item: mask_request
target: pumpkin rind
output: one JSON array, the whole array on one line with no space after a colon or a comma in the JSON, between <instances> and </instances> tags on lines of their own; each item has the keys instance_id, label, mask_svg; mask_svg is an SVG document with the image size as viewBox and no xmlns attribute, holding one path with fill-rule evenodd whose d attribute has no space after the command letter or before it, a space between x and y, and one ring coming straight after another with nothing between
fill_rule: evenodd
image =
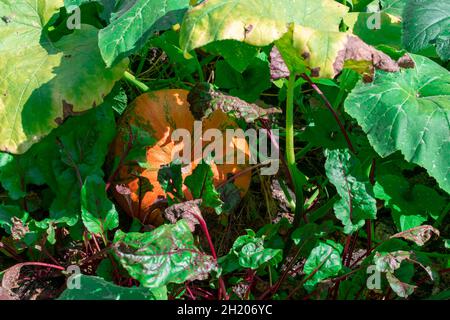
<instances>
[{"instance_id":1,"label":"pumpkin rind","mask_svg":"<svg viewBox=\"0 0 450 320\"><path fill-rule=\"evenodd\" d=\"M147 167L143 168L136 164L127 164L119 168L113 191L116 201L127 214L138 219L145 224L159 225L163 223L162 212L164 205L165 193L157 180L158 172L161 166L169 164L172 160L173 149L183 147L182 141L175 144L170 138L175 129L185 129L189 131L193 141L194 118L191 113L187 99L188 91L179 89L168 89L144 94L138 97L129 107L119 123L119 133L112 147L112 158L121 157L126 145L124 137L128 135L129 126L136 126L150 133L157 142L152 146L147 148L146 153ZM234 121L218 109L202 122L203 132L210 128L216 128L222 131L227 128L237 129L238 125ZM229 164L217 165L213 162L211 166L214 174L214 183L217 187L227 181L229 177L244 169L249 165L239 165ZM233 182L241 192L241 196L245 195L249 187L251 178L251 171L237 178ZM152 190L139 195L139 175L141 179L148 179L152 186ZM193 159L193 163L189 166L183 166L183 178L188 177L201 159ZM238 140L236 142L240 145L245 145L245 153L248 158L249 152L248 142ZM193 199L187 188L183 184L183 192L188 200ZM208 143L203 142L203 147ZM194 140L191 144L193 149Z\"/></svg>"}]
</instances>

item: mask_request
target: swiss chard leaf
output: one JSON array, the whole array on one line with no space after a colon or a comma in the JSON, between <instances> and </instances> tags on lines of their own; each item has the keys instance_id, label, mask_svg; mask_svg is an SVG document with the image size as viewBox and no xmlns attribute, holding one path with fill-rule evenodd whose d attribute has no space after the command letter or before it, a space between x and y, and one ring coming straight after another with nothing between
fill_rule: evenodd
<instances>
[{"instance_id":1,"label":"swiss chard leaf","mask_svg":"<svg viewBox=\"0 0 450 320\"><path fill-rule=\"evenodd\" d=\"M351 155L347 149L326 150L327 160L325 166L327 176L332 184L336 187L337 191L341 198L334 206L335 215L344 225L344 232L350 234L356 231L362 227L367 219L375 219L377 211L376 202L372 195L372 188L368 180L360 171L361 169L360 164L357 158Z\"/></svg>"},{"instance_id":2,"label":"swiss chard leaf","mask_svg":"<svg viewBox=\"0 0 450 320\"><path fill-rule=\"evenodd\" d=\"M92 175L86 179L81 190L81 214L82 220L88 231L94 234L104 235L107 231L115 229L119 226L119 216L114 205L107 197L105 189L105 184L102 178L96 175Z\"/></svg>"},{"instance_id":3,"label":"swiss chard leaf","mask_svg":"<svg viewBox=\"0 0 450 320\"><path fill-rule=\"evenodd\" d=\"M228 273L241 268L257 269L262 266L269 265L273 266L278 264L282 259L282 250L278 249L264 248L264 237L257 237L255 233L251 230L247 230L248 235L241 236L236 239L228 255L221 258L219 262L223 268L223 273Z\"/></svg>"},{"instance_id":4,"label":"swiss chard leaf","mask_svg":"<svg viewBox=\"0 0 450 320\"><path fill-rule=\"evenodd\" d=\"M58 300L156 300L167 299L167 295L160 294L161 290L156 290L156 295L151 289L142 287L134 287L130 288L118 286L99 277L83 275L83 274L74 275L69 281L74 284L77 283L80 287L68 288L59 296Z\"/></svg>"},{"instance_id":5,"label":"swiss chard leaf","mask_svg":"<svg viewBox=\"0 0 450 320\"><path fill-rule=\"evenodd\" d=\"M217 265L214 259L197 248L194 243L194 239L188 225L185 220L181 220L173 225L164 225L159 227L151 232L143 233L125 233L119 230L116 234L114 241L114 252L121 265L128 271L131 276L139 281L143 287L156 288L167 285L169 283L181 283L198 279L201 280L207 279L210 272L217 271Z\"/></svg>"},{"instance_id":6,"label":"swiss chard leaf","mask_svg":"<svg viewBox=\"0 0 450 320\"><path fill-rule=\"evenodd\" d=\"M215 188L213 182L214 175L212 170L209 164L204 161L202 161L194 170L192 174L185 179L184 183L189 189L195 199L202 199L202 206L212 208L214 208L219 215L222 211L222 205L223 203L220 198L220 195Z\"/></svg>"},{"instance_id":7,"label":"swiss chard leaf","mask_svg":"<svg viewBox=\"0 0 450 320\"><path fill-rule=\"evenodd\" d=\"M343 248L340 244L337 244L330 240L319 243L311 252L305 263L303 270L306 276L310 277L304 284L305 289L312 291L315 286L322 281L331 277L338 275L342 268L342 260L341 256Z\"/></svg>"}]
</instances>

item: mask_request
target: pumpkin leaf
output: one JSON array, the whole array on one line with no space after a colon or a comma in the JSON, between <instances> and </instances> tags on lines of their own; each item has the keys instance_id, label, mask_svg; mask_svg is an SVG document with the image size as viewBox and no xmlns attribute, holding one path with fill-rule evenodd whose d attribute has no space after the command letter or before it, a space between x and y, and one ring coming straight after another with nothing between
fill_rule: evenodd
<instances>
[{"instance_id":1,"label":"pumpkin leaf","mask_svg":"<svg viewBox=\"0 0 450 320\"><path fill-rule=\"evenodd\" d=\"M380 8L382 13L386 13L393 16L401 18L403 14L404 9L408 0L376 0L369 4L369 8L373 7L379 10Z\"/></svg>"},{"instance_id":2,"label":"pumpkin leaf","mask_svg":"<svg viewBox=\"0 0 450 320\"><path fill-rule=\"evenodd\" d=\"M448 96L450 95L450 76L449 72L429 59L415 55L411 55L416 67L412 69L404 69L400 73L392 74L381 71L376 74L374 82L370 84L359 83L351 93L345 103L345 110L357 120L368 137L370 143L381 157L386 157L400 150L408 162L412 162L426 168L429 174L436 179L442 189L450 193L450 168L447 163L450 156L450 128L448 120L450 116L450 105Z\"/></svg>"},{"instance_id":3,"label":"pumpkin leaf","mask_svg":"<svg viewBox=\"0 0 450 320\"><path fill-rule=\"evenodd\" d=\"M157 300L158 298L150 288L134 287L130 288L118 286L99 277L80 274L73 276L70 281L73 283L78 283L80 287L68 288L59 296L58 300Z\"/></svg>"},{"instance_id":4,"label":"pumpkin leaf","mask_svg":"<svg viewBox=\"0 0 450 320\"><path fill-rule=\"evenodd\" d=\"M105 184L102 178L96 175L92 175L86 179L81 190L81 216L84 224L88 231L94 234L98 234L105 235L107 231L115 229L119 226L119 216L114 205L107 197L105 189Z\"/></svg>"},{"instance_id":5,"label":"pumpkin leaf","mask_svg":"<svg viewBox=\"0 0 450 320\"><path fill-rule=\"evenodd\" d=\"M372 75L374 71L374 67L391 72L395 72L399 70L398 64L388 56L363 42L360 38L343 32L334 32L326 30L315 29L294 25L289 32L284 35L276 44L290 72L299 74L311 71L311 76L325 78L333 78L345 68L350 68L362 74ZM323 43L329 44L324 47Z\"/></svg>"},{"instance_id":6,"label":"pumpkin leaf","mask_svg":"<svg viewBox=\"0 0 450 320\"><path fill-rule=\"evenodd\" d=\"M450 0L439 1L427 0L409 0L406 5L403 16L403 41L406 49L411 52L416 53L433 45L436 46L438 53L442 60L446 60L450 59L450 34L449 30L450 24Z\"/></svg>"},{"instance_id":7,"label":"pumpkin leaf","mask_svg":"<svg viewBox=\"0 0 450 320\"><path fill-rule=\"evenodd\" d=\"M100 31L99 36L99 45L102 56L107 66L115 65L120 60L136 52L142 48L149 39L153 36L155 32L169 29L174 25L181 22L183 16L189 5L189 0L165 0L159 1L137 0L123 8L122 7L120 12L113 13L115 19L105 28Z\"/></svg>"},{"instance_id":8,"label":"pumpkin leaf","mask_svg":"<svg viewBox=\"0 0 450 320\"><path fill-rule=\"evenodd\" d=\"M372 188L367 177L360 172L361 166L357 158L351 155L347 149L326 150L327 160L325 166L327 176L332 184L336 187L338 193L341 199L334 204L334 211L336 216L344 225L344 232L350 234L358 230L363 227L366 219L375 219L377 211L376 202L372 195Z\"/></svg>"},{"instance_id":9,"label":"pumpkin leaf","mask_svg":"<svg viewBox=\"0 0 450 320\"><path fill-rule=\"evenodd\" d=\"M374 188L375 198L385 200L385 206L391 209L396 222L400 230L404 231L420 225L430 217L436 220L442 215L446 203L445 199L434 190L424 185L418 184L411 185L403 176L385 174L377 177Z\"/></svg>"},{"instance_id":10,"label":"pumpkin leaf","mask_svg":"<svg viewBox=\"0 0 450 320\"><path fill-rule=\"evenodd\" d=\"M326 0L315 1L299 0L285 0L281 2L273 0L255 0L251 1L237 0L232 1L218 0L208 0L188 11L182 25L180 37L180 42L186 53L192 50L216 41L227 40L234 40L241 41L254 46L267 46L275 42L290 71L296 73L304 73L311 70L313 76L327 78L334 78L345 67L352 68L363 73L373 73L373 66L390 72L398 71L399 67L390 57L366 44L359 38L347 33L339 32L339 26L342 19L347 12L348 8L334 1Z\"/></svg>"},{"instance_id":11,"label":"pumpkin leaf","mask_svg":"<svg viewBox=\"0 0 450 320\"><path fill-rule=\"evenodd\" d=\"M402 47L402 24L400 19L383 11L379 13L379 25L374 24L373 28L369 23L370 19L376 18L377 13L351 12L344 17L345 24L349 27L351 32L356 35L368 44L374 46L378 49L383 51L389 53L386 49L388 47L393 49L399 52L403 52Z\"/></svg>"},{"instance_id":12,"label":"pumpkin leaf","mask_svg":"<svg viewBox=\"0 0 450 320\"><path fill-rule=\"evenodd\" d=\"M203 160L197 166L194 170L192 174L185 179L184 183L188 188L192 194L195 199L202 199L202 206L212 208L214 208L217 214L219 214L222 212L222 208L223 202L221 201L219 192L215 189L213 180L214 176L213 172L211 168L210 164Z\"/></svg>"},{"instance_id":13,"label":"pumpkin leaf","mask_svg":"<svg viewBox=\"0 0 450 320\"><path fill-rule=\"evenodd\" d=\"M180 31L180 43L186 53L216 41L227 40L236 40L255 46L263 47L271 44L282 37L289 29L288 24L293 23L307 27L337 32L340 21L349 8L331 0L320 0L316 1L300 0L208 0L194 7L187 12Z\"/></svg>"},{"instance_id":14,"label":"pumpkin leaf","mask_svg":"<svg viewBox=\"0 0 450 320\"><path fill-rule=\"evenodd\" d=\"M74 6L79 7L80 7L85 4L96 3L98 4L100 8L99 8L98 12L99 12L101 18L107 22L109 22L112 14L117 4L121 5L119 4L121 3L116 0L64 0L64 4L67 10Z\"/></svg>"},{"instance_id":15,"label":"pumpkin leaf","mask_svg":"<svg viewBox=\"0 0 450 320\"><path fill-rule=\"evenodd\" d=\"M313 248L304 265L303 271L307 277L311 277L304 283L304 286L309 292L313 290L316 285L326 279L330 278L339 274L343 267L341 255L343 250L342 246L328 239L326 242L319 242L316 247Z\"/></svg>"},{"instance_id":16,"label":"pumpkin leaf","mask_svg":"<svg viewBox=\"0 0 450 320\"><path fill-rule=\"evenodd\" d=\"M115 255L121 264L128 272L131 276L139 281L143 287L152 288L156 288L167 285L169 283L182 283L186 281L199 280L203 280L207 279L210 272L218 270L215 260L210 256L200 251L194 244L194 239L188 225L184 220L181 220L173 225L164 225L159 227L151 232L143 233L125 233L119 230L116 234L114 240L114 251Z\"/></svg>"},{"instance_id":17,"label":"pumpkin leaf","mask_svg":"<svg viewBox=\"0 0 450 320\"><path fill-rule=\"evenodd\" d=\"M56 42L51 40L46 29L58 15L58 10L63 4L63 0L46 0L40 1L24 0L12 1L1 0L0 5L2 15L10 17L9 21L0 20L0 77L5 80L0 83L0 150L12 153L24 153L35 143L47 135L70 115L74 115L101 104L104 98L112 89L116 81L121 78L127 65L127 60L120 61L114 68L106 68L102 60L97 45L98 32L94 27L86 25ZM84 69L77 68L82 65Z\"/></svg>"}]
</instances>

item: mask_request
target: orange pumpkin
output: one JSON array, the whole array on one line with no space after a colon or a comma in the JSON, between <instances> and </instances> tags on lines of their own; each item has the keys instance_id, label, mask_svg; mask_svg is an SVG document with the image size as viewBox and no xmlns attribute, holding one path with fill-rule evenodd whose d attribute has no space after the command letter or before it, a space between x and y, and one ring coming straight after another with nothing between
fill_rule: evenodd
<instances>
[{"instance_id":1,"label":"orange pumpkin","mask_svg":"<svg viewBox=\"0 0 450 320\"><path fill-rule=\"evenodd\" d=\"M175 129L186 129L192 137L190 148L194 149L194 118L189 108L187 97L189 91L177 89L172 89L147 93L140 96L131 104L119 123L119 133L112 147L112 158L121 158L127 144L125 137L129 134L130 126L136 126L150 133L152 137L156 139L156 143L146 150L146 164L145 168L137 164L128 163L119 168L113 190L116 201L127 214L138 219L145 224L159 225L163 223L162 212L165 206L165 194L157 179L159 169L163 166L171 163L174 152L178 152L183 149L184 145L183 141L172 141L172 134ZM222 111L218 110L212 113L202 121L202 131L212 128L218 129L223 132L227 128L238 129L237 124ZM245 169L247 165L219 164L212 163L211 167L214 174L214 184L218 186L227 181L232 176ZM242 196L248 191L252 172L248 172L236 178L233 182L240 191ZM244 149L247 160L249 156L249 148L245 138L235 137L232 142L236 148ZM184 166L182 170L184 179L190 175L202 158L192 160L192 164ZM153 187L151 191L139 189L140 183L143 179L147 179ZM187 199L192 199L191 195L184 185L183 191ZM224 155L226 151L225 132L223 138ZM202 148L206 147L210 142L202 140Z\"/></svg>"}]
</instances>

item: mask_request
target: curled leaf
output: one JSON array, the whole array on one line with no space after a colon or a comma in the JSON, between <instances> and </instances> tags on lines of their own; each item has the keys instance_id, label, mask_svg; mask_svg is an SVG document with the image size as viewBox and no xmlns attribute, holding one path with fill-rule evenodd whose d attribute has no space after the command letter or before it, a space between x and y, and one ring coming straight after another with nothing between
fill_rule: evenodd
<instances>
[{"instance_id":1,"label":"curled leaf","mask_svg":"<svg viewBox=\"0 0 450 320\"><path fill-rule=\"evenodd\" d=\"M422 246L431 239L432 235L434 234L438 236L439 238L440 234L440 231L433 227L428 225L426 225L422 226L416 227L394 235L390 238L402 238L415 242L417 245Z\"/></svg>"},{"instance_id":2,"label":"curled leaf","mask_svg":"<svg viewBox=\"0 0 450 320\"><path fill-rule=\"evenodd\" d=\"M288 78L290 74L290 72L279 50L276 46L274 46L271 51L270 56L270 63L271 77L274 81L275 80L282 78Z\"/></svg>"},{"instance_id":3,"label":"curled leaf","mask_svg":"<svg viewBox=\"0 0 450 320\"><path fill-rule=\"evenodd\" d=\"M411 256L411 252L399 250L394 252L376 252L374 259L375 264L376 268L379 272L393 272L400 268L401 263L406 260L409 260Z\"/></svg>"},{"instance_id":4,"label":"curled leaf","mask_svg":"<svg viewBox=\"0 0 450 320\"><path fill-rule=\"evenodd\" d=\"M395 277L393 273L389 272L385 274L390 286L392 289L399 297L406 298L412 294L415 290L417 286L402 282L396 277Z\"/></svg>"},{"instance_id":5,"label":"curled leaf","mask_svg":"<svg viewBox=\"0 0 450 320\"><path fill-rule=\"evenodd\" d=\"M236 97L225 94L219 91L214 90L210 84L206 83L199 83L191 90L188 96L188 100L190 104L190 108L192 113L197 120L201 120L202 118L206 117L216 110L221 110L226 113L230 113L237 118L245 120L247 123L251 123L258 119L267 117L268 115L276 113L281 113L281 110L274 108L263 108L255 104L249 103Z\"/></svg>"},{"instance_id":6,"label":"curled leaf","mask_svg":"<svg viewBox=\"0 0 450 320\"><path fill-rule=\"evenodd\" d=\"M200 210L201 200L194 200L192 201L188 201L181 203L172 205L165 210L164 215L171 223L175 224L178 220L184 219L190 228L191 232L195 232L195 225L199 224L198 217L203 217Z\"/></svg>"}]
</instances>

